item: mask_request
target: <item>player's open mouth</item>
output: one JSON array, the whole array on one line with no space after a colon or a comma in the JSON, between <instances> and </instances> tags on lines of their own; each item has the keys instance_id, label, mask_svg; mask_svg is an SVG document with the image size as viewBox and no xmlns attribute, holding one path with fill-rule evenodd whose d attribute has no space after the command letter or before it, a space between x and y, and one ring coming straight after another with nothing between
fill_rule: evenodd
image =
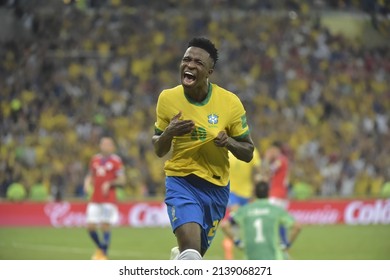
<instances>
[{"instance_id":1,"label":"player's open mouth","mask_svg":"<svg viewBox=\"0 0 390 280\"><path fill-rule=\"evenodd\" d=\"M188 86L193 84L196 80L196 76L190 72L189 71L185 71L183 75L183 84Z\"/></svg>"}]
</instances>

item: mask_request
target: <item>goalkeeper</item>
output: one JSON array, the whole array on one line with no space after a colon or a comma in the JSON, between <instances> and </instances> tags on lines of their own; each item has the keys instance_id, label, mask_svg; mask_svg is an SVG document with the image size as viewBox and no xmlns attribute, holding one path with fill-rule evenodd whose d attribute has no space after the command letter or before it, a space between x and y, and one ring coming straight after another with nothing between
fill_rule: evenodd
<instances>
[{"instance_id":1,"label":"goalkeeper","mask_svg":"<svg viewBox=\"0 0 390 280\"><path fill-rule=\"evenodd\" d=\"M301 227L287 211L279 207L272 205L268 200L268 193L269 189L267 183L262 181L256 184L255 191L256 199L250 203L238 208L236 212L232 213L230 220L222 228L228 238L233 240L236 246L244 248L247 259L254 260L275 260L284 259L284 255L280 245L280 237L278 229L282 225L289 229L289 238L286 250L290 247L297 237L301 229ZM236 239L231 225L236 224L240 227L242 240Z\"/></svg>"}]
</instances>

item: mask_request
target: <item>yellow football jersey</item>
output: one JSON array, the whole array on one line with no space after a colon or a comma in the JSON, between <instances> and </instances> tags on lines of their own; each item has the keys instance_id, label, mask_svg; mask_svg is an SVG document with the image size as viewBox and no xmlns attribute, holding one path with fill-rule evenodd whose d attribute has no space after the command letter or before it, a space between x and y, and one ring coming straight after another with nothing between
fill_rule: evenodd
<instances>
[{"instance_id":1,"label":"yellow football jersey","mask_svg":"<svg viewBox=\"0 0 390 280\"><path fill-rule=\"evenodd\" d=\"M238 160L234 155L229 152L230 172L230 191L241 197L245 198L249 198L253 196L253 185L254 187L253 178L253 169L261 166L261 160L258 152L255 148L253 155L253 159L248 163Z\"/></svg>"},{"instance_id":2,"label":"yellow football jersey","mask_svg":"<svg viewBox=\"0 0 390 280\"><path fill-rule=\"evenodd\" d=\"M195 102L185 95L182 85L162 91L158 99L156 110L157 120L155 124L156 133L161 133L168 125L171 119L181 111L183 120L189 119L195 122L195 129L190 133L182 136L174 137L172 144L172 156L165 164L165 172L167 176L185 176L190 174L194 174L216 185L225 186L229 183L229 167L228 152L227 148L217 147L213 141L220 131L226 131L229 136L237 139L249 134L249 130L246 119L246 114L243 105L236 95L214 84L209 83L209 89L208 94L204 101L200 102Z\"/></svg>"}]
</instances>

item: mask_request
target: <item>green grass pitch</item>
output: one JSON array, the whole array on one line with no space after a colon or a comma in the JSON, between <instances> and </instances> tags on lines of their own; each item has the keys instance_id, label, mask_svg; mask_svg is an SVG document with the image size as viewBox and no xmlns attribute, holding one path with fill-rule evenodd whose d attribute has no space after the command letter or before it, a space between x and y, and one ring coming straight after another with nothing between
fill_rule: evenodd
<instances>
[{"instance_id":1,"label":"green grass pitch","mask_svg":"<svg viewBox=\"0 0 390 280\"><path fill-rule=\"evenodd\" d=\"M390 259L390 225L355 226L334 225L330 226L305 226L290 252L292 259L301 260L357 260L361 259L368 260ZM94 247L85 230L81 228L0 228L0 260L16 260L20 259L31 260L36 259L41 260L45 259L64 260L76 260L89 259L94 251ZM112 241L109 253L110 259L125 260L163 260L169 258L170 250L176 244L174 236L169 228L130 228L122 227L113 229ZM205 259L218 260L224 259L221 243L223 233L219 230L213 243L206 255ZM242 253L236 250L236 259L243 259Z\"/></svg>"}]
</instances>

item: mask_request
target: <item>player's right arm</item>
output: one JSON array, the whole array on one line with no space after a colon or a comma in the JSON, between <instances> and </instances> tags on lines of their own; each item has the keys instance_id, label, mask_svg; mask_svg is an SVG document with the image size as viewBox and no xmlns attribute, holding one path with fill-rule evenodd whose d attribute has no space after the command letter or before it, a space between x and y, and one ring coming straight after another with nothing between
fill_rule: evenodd
<instances>
[{"instance_id":1,"label":"player's right arm","mask_svg":"<svg viewBox=\"0 0 390 280\"><path fill-rule=\"evenodd\" d=\"M92 173L90 170L84 179L84 184L83 189L84 187L84 192L87 193L89 192L91 187L93 183L93 180Z\"/></svg>"},{"instance_id":2,"label":"player's right arm","mask_svg":"<svg viewBox=\"0 0 390 280\"><path fill-rule=\"evenodd\" d=\"M189 133L193 130L195 125L192 120L180 120L182 113L180 112L173 117L166 128L162 132L156 129L156 134L151 138L153 143L155 152L157 156L162 157L168 153L171 147L172 141L174 136L181 136Z\"/></svg>"}]
</instances>

